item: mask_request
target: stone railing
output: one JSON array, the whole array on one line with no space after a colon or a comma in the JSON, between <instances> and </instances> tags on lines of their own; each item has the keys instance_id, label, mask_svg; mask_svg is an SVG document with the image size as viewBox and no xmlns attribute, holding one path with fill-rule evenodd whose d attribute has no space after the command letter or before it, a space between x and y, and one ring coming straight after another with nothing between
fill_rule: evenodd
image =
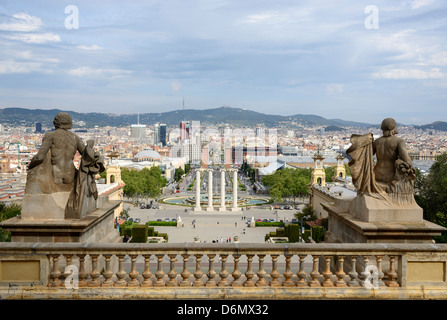
<instances>
[{"instance_id":1,"label":"stone railing","mask_svg":"<svg viewBox=\"0 0 447 320\"><path fill-rule=\"evenodd\" d=\"M213 244L186 243L182 244L112 244L90 243L86 244L64 243L0 243L0 299L7 299L108 299L128 297L134 298L205 299L248 299L355 298L379 299L398 298L420 298L447 299L446 265L447 259L447 245L425 244L248 244L241 243Z\"/></svg>"}]
</instances>

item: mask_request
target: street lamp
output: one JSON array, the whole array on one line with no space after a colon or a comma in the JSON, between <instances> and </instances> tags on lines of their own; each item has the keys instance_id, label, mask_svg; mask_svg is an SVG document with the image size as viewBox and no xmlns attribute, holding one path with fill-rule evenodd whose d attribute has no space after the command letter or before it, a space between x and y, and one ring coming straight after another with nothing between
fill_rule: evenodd
<instances>
[{"instance_id":1,"label":"street lamp","mask_svg":"<svg viewBox=\"0 0 447 320\"><path fill-rule=\"evenodd\" d=\"M303 221L304 217L306 220L310 218L312 216L308 215L306 216L302 216L301 219L301 241L303 240L304 228Z\"/></svg>"}]
</instances>

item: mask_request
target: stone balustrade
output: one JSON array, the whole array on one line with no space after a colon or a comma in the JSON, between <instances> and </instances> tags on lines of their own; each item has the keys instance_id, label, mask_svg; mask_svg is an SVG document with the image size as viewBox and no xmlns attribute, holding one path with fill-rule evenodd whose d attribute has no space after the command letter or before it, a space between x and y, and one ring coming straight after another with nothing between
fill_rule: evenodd
<instances>
[{"instance_id":1,"label":"stone balustrade","mask_svg":"<svg viewBox=\"0 0 447 320\"><path fill-rule=\"evenodd\" d=\"M0 243L0 295L2 299L47 297L56 298L88 298L107 299L129 295L135 298L206 298L210 299L245 298L291 299L304 298L407 298L416 297L447 299L446 265L447 259L447 245L433 244L274 244L269 243L261 244L227 243L223 244L199 243L171 244L113 244L91 243L86 244L66 243Z\"/></svg>"}]
</instances>

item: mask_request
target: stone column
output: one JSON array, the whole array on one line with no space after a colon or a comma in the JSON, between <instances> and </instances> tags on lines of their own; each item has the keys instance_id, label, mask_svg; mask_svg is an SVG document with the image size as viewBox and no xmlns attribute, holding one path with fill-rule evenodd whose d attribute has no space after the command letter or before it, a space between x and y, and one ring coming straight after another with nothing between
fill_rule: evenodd
<instances>
[{"instance_id":1,"label":"stone column","mask_svg":"<svg viewBox=\"0 0 447 320\"><path fill-rule=\"evenodd\" d=\"M201 179L201 170L199 169L197 170L196 171L196 180L195 184L196 188L196 202L195 206L194 211L200 211L202 210L200 204L200 197Z\"/></svg>"},{"instance_id":2,"label":"stone column","mask_svg":"<svg viewBox=\"0 0 447 320\"><path fill-rule=\"evenodd\" d=\"M219 211L226 211L225 198L225 169L220 169L221 175L221 187L220 194L221 192L220 206Z\"/></svg>"},{"instance_id":3,"label":"stone column","mask_svg":"<svg viewBox=\"0 0 447 320\"><path fill-rule=\"evenodd\" d=\"M214 170L210 169L208 171L208 206L206 210L209 211L214 211L213 204L213 171Z\"/></svg>"},{"instance_id":4,"label":"stone column","mask_svg":"<svg viewBox=\"0 0 447 320\"><path fill-rule=\"evenodd\" d=\"M231 210L232 211L240 211L240 208L238 208L237 203L238 194L237 193L238 186L237 175L237 169L233 169L233 206Z\"/></svg>"}]
</instances>

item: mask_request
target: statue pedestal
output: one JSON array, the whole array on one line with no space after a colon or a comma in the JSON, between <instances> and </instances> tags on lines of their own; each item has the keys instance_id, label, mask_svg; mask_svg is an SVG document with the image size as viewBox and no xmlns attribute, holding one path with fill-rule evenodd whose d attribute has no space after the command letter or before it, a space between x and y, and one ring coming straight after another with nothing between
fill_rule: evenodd
<instances>
[{"instance_id":1,"label":"statue pedestal","mask_svg":"<svg viewBox=\"0 0 447 320\"><path fill-rule=\"evenodd\" d=\"M11 232L11 242L75 242L79 243L100 242L122 242L121 238L118 232L114 227L114 211L121 203L120 199L115 201L108 201L104 203L98 208L81 219L44 219L46 218L38 219L23 218L19 216L10 219L0 223L0 227L5 229Z\"/></svg>"},{"instance_id":2,"label":"statue pedestal","mask_svg":"<svg viewBox=\"0 0 447 320\"><path fill-rule=\"evenodd\" d=\"M323 208L328 212L328 222L329 228L325 242L354 243L433 243L433 236L438 236L447 229L423 219L422 214L422 209L415 204L407 206L389 206L374 198L369 196L358 196L352 200L336 199L331 203L322 204Z\"/></svg>"}]
</instances>

